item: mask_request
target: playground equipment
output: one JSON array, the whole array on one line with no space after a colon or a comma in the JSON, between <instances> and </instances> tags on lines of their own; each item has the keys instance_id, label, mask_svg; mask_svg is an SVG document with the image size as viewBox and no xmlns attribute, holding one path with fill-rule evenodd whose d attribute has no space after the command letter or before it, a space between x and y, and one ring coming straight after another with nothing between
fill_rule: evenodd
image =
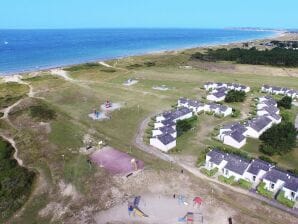
<instances>
[{"instance_id":1,"label":"playground equipment","mask_svg":"<svg viewBox=\"0 0 298 224\"><path fill-rule=\"evenodd\" d=\"M136 159L132 158L134 159L131 159L131 164L134 171L137 171L138 169L138 167Z\"/></svg>"},{"instance_id":2,"label":"playground equipment","mask_svg":"<svg viewBox=\"0 0 298 224\"><path fill-rule=\"evenodd\" d=\"M133 211L133 214L138 216L141 217L148 217L148 215L147 215L138 207L141 199L141 196L137 196L136 198L135 196L133 203L128 203L128 208L129 216Z\"/></svg>"},{"instance_id":3,"label":"playground equipment","mask_svg":"<svg viewBox=\"0 0 298 224\"><path fill-rule=\"evenodd\" d=\"M186 201L186 197L182 195L178 195L178 204L181 205L188 205L188 203Z\"/></svg>"},{"instance_id":4,"label":"playground equipment","mask_svg":"<svg viewBox=\"0 0 298 224\"><path fill-rule=\"evenodd\" d=\"M202 204L203 200L199 197L195 197L193 200L193 202L194 204L192 205L196 206L200 206Z\"/></svg>"},{"instance_id":5,"label":"playground equipment","mask_svg":"<svg viewBox=\"0 0 298 224\"><path fill-rule=\"evenodd\" d=\"M189 224L203 224L203 215L201 213L187 212L187 214L185 216L178 219L178 222Z\"/></svg>"}]
</instances>

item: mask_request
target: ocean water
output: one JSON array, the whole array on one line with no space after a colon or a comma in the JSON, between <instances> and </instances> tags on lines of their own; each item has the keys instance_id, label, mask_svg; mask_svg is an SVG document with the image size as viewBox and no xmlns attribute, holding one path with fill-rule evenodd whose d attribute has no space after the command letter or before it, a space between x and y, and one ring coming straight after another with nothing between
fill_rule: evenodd
<instances>
[{"instance_id":1,"label":"ocean water","mask_svg":"<svg viewBox=\"0 0 298 224\"><path fill-rule=\"evenodd\" d=\"M0 74L8 74L74 64L92 61L108 59L140 54L157 51L169 50L199 46L205 45L209 45L262 38L274 35L274 32L268 31L251 31L239 30L217 29L83 29L77 30L0 30Z\"/></svg>"}]
</instances>

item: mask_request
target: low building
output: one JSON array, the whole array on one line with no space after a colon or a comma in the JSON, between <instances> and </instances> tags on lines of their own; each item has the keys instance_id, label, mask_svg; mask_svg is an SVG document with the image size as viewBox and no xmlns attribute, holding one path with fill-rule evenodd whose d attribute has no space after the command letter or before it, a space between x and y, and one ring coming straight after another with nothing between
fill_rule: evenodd
<instances>
[{"instance_id":1,"label":"low building","mask_svg":"<svg viewBox=\"0 0 298 224\"><path fill-rule=\"evenodd\" d=\"M208 95L207 96L207 100L217 102L224 101L226 94L225 92L214 92L216 93L212 93Z\"/></svg>"},{"instance_id":2,"label":"low building","mask_svg":"<svg viewBox=\"0 0 298 224\"><path fill-rule=\"evenodd\" d=\"M246 136L253 138L259 138L261 134L262 134L267 130L273 125L273 121L268 117L264 116L258 116L260 117L253 118L253 119L248 121L246 125L245 125L247 129Z\"/></svg>"},{"instance_id":3,"label":"low building","mask_svg":"<svg viewBox=\"0 0 298 224\"><path fill-rule=\"evenodd\" d=\"M286 181L285 185L283 186L282 190L284 193L284 197L288 199L293 201L297 201L298 199L298 177L290 175L289 175L287 180Z\"/></svg>"},{"instance_id":4,"label":"low building","mask_svg":"<svg viewBox=\"0 0 298 224\"><path fill-rule=\"evenodd\" d=\"M232 108L224 105L213 103L207 103L209 104L205 104L204 109L205 112L213 112L214 114L221 115L225 117L231 115L232 113Z\"/></svg>"},{"instance_id":5,"label":"low building","mask_svg":"<svg viewBox=\"0 0 298 224\"><path fill-rule=\"evenodd\" d=\"M220 129L219 138L224 144L231 146L238 149L242 147L246 144L246 134L247 128L242 125L239 123L233 123L231 124L225 125Z\"/></svg>"},{"instance_id":6,"label":"low building","mask_svg":"<svg viewBox=\"0 0 298 224\"><path fill-rule=\"evenodd\" d=\"M252 183L256 185L260 183L260 182L264 176L264 175L274 166L269 163L258 159L253 159L255 160L252 160L248 169L244 174L244 179L245 179Z\"/></svg>"},{"instance_id":7,"label":"low building","mask_svg":"<svg viewBox=\"0 0 298 224\"><path fill-rule=\"evenodd\" d=\"M193 100L185 98L180 98L178 101L178 107L184 107L188 108L194 112L196 114L200 113L200 112L204 111L204 104L199 101L195 100Z\"/></svg>"},{"instance_id":8,"label":"low building","mask_svg":"<svg viewBox=\"0 0 298 224\"><path fill-rule=\"evenodd\" d=\"M226 155L226 153L219 151L221 150L214 149L210 151L206 154L205 168L209 170L216 168L220 171L219 172L223 171L224 166L228 163L227 162L225 159Z\"/></svg>"},{"instance_id":9,"label":"low building","mask_svg":"<svg viewBox=\"0 0 298 224\"><path fill-rule=\"evenodd\" d=\"M239 156L231 154L228 154L226 158L227 163L223 169L223 175L227 178L234 177L235 181L242 179L244 174L248 168L250 163L249 161Z\"/></svg>"},{"instance_id":10,"label":"low building","mask_svg":"<svg viewBox=\"0 0 298 224\"><path fill-rule=\"evenodd\" d=\"M168 134L172 135L173 138L177 138L177 133L175 129L173 127L169 126L164 126L157 129L153 130L152 131L152 136L154 137L159 135Z\"/></svg>"},{"instance_id":11,"label":"low building","mask_svg":"<svg viewBox=\"0 0 298 224\"><path fill-rule=\"evenodd\" d=\"M176 147L176 138L169 134L162 134L164 135L159 135L152 138L150 138L150 145L154 146L154 147L159 149L160 150L164 152L167 152L172 149Z\"/></svg>"}]
</instances>

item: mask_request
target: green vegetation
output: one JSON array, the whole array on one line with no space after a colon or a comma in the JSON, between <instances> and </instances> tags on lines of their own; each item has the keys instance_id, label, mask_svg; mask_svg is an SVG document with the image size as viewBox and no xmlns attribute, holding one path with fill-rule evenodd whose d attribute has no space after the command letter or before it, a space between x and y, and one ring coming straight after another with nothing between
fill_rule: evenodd
<instances>
[{"instance_id":1,"label":"green vegetation","mask_svg":"<svg viewBox=\"0 0 298 224\"><path fill-rule=\"evenodd\" d=\"M277 162L274 161L269 157L262 155L261 156L260 154L259 159L267 162L272 164L277 165Z\"/></svg>"},{"instance_id":2,"label":"green vegetation","mask_svg":"<svg viewBox=\"0 0 298 224\"><path fill-rule=\"evenodd\" d=\"M247 189L251 189L252 187L252 183L250 183L250 182L243 179L241 179L236 183L242 188Z\"/></svg>"},{"instance_id":3,"label":"green vegetation","mask_svg":"<svg viewBox=\"0 0 298 224\"><path fill-rule=\"evenodd\" d=\"M218 177L218 180L222 182L230 185L234 185L236 183L235 179L236 178L232 176L228 178L227 178L222 175Z\"/></svg>"},{"instance_id":4,"label":"green vegetation","mask_svg":"<svg viewBox=\"0 0 298 224\"><path fill-rule=\"evenodd\" d=\"M14 150L9 144L0 139L0 201L0 223L4 222L8 218L24 204L27 200L30 194L34 179L35 175L34 173L24 168L19 166L16 160L12 159L12 155Z\"/></svg>"},{"instance_id":5,"label":"green vegetation","mask_svg":"<svg viewBox=\"0 0 298 224\"><path fill-rule=\"evenodd\" d=\"M218 171L218 168L215 168L211 170L205 169L207 168L204 168L200 169L201 172L207 176L211 177L215 175Z\"/></svg>"},{"instance_id":6,"label":"green vegetation","mask_svg":"<svg viewBox=\"0 0 298 224\"><path fill-rule=\"evenodd\" d=\"M246 97L246 93L244 91L230 90L227 94L225 98L225 102L229 103L234 102L242 102L244 101Z\"/></svg>"},{"instance_id":7,"label":"green vegetation","mask_svg":"<svg viewBox=\"0 0 298 224\"><path fill-rule=\"evenodd\" d=\"M281 66L288 67L298 67L298 53L296 50L279 48L275 48L271 50L260 51L253 47L254 48L247 49L235 48L229 49L223 48L214 50L212 49L208 49L207 53L203 54L203 53L198 52L192 55L192 59L197 59L209 61L223 60L224 61L233 61L242 64L265 65Z\"/></svg>"},{"instance_id":8,"label":"green vegetation","mask_svg":"<svg viewBox=\"0 0 298 224\"><path fill-rule=\"evenodd\" d=\"M64 69L67 71L74 72L82 70L86 70L93 69L95 68L100 70L100 71L112 73L117 71L114 68L106 67L98 63L86 63L84 64L77 65L67 68Z\"/></svg>"},{"instance_id":9,"label":"green vegetation","mask_svg":"<svg viewBox=\"0 0 298 224\"><path fill-rule=\"evenodd\" d=\"M265 183L263 182L259 184L257 188L257 192L261 194L261 195L266 197L272 199L274 195L272 195L274 194L266 189L265 188Z\"/></svg>"},{"instance_id":10,"label":"green vegetation","mask_svg":"<svg viewBox=\"0 0 298 224\"><path fill-rule=\"evenodd\" d=\"M278 107L282 107L286 109L291 109L292 105L292 98L288 96L284 96L282 99L277 102L278 106Z\"/></svg>"},{"instance_id":11,"label":"green vegetation","mask_svg":"<svg viewBox=\"0 0 298 224\"><path fill-rule=\"evenodd\" d=\"M20 84L12 82L10 83L1 83L0 86L0 109L5 108L13 104L22 98L26 95L28 91L28 87L25 85Z\"/></svg>"},{"instance_id":12,"label":"green vegetation","mask_svg":"<svg viewBox=\"0 0 298 224\"><path fill-rule=\"evenodd\" d=\"M297 131L294 125L294 124L287 122L283 122L281 123L273 126L265 132L260 136L260 140L262 140L262 144L260 146L259 150L263 153L271 156L275 154L277 154L281 155L290 152L295 146L296 148L296 137L298 132Z\"/></svg>"},{"instance_id":13,"label":"green vegetation","mask_svg":"<svg viewBox=\"0 0 298 224\"><path fill-rule=\"evenodd\" d=\"M295 202L284 197L284 191L281 191L278 195L276 199L282 204L290 208L293 208L295 204Z\"/></svg>"},{"instance_id":14,"label":"green vegetation","mask_svg":"<svg viewBox=\"0 0 298 224\"><path fill-rule=\"evenodd\" d=\"M29 109L31 117L36 119L40 121L47 121L52 120L56 118L56 113L53 109L49 108L49 106L48 105L44 103L40 103L39 105L31 106Z\"/></svg>"},{"instance_id":15,"label":"green vegetation","mask_svg":"<svg viewBox=\"0 0 298 224\"><path fill-rule=\"evenodd\" d=\"M2 112L0 112L0 118L3 117L4 113Z\"/></svg>"},{"instance_id":16,"label":"green vegetation","mask_svg":"<svg viewBox=\"0 0 298 224\"><path fill-rule=\"evenodd\" d=\"M240 110L232 108L234 109L232 109L232 113L231 117L236 118L238 118L239 117L241 113Z\"/></svg>"},{"instance_id":17,"label":"green vegetation","mask_svg":"<svg viewBox=\"0 0 298 224\"><path fill-rule=\"evenodd\" d=\"M179 137L184 133L188 131L194 127L194 124L197 120L197 116L194 116L188 119L182 120L177 121L177 127L176 125L177 131L177 137Z\"/></svg>"}]
</instances>

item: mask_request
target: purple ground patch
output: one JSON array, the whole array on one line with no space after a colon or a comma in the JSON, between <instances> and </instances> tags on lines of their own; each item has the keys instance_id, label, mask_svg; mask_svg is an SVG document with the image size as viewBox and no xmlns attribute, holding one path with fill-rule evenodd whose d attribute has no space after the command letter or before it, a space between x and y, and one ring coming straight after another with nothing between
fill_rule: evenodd
<instances>
[{"instance_id":1,"label":"purple ground patch","mask_svg":"<svg viewBox=\"0 0 298 224\"><path fill-rule=\"evenodd\" d=\"M132 158L131 156L127 154L117 150L110 147L105 147L93 153L90 158L92 162L102 167L103 167L109 172L113 174L126 174L130 173L134 171L134 169L131 163ZM137 163L138 169L143 169L144 165L143 161L138 160L136 161Z\"/></svg>"}]
</instances>

